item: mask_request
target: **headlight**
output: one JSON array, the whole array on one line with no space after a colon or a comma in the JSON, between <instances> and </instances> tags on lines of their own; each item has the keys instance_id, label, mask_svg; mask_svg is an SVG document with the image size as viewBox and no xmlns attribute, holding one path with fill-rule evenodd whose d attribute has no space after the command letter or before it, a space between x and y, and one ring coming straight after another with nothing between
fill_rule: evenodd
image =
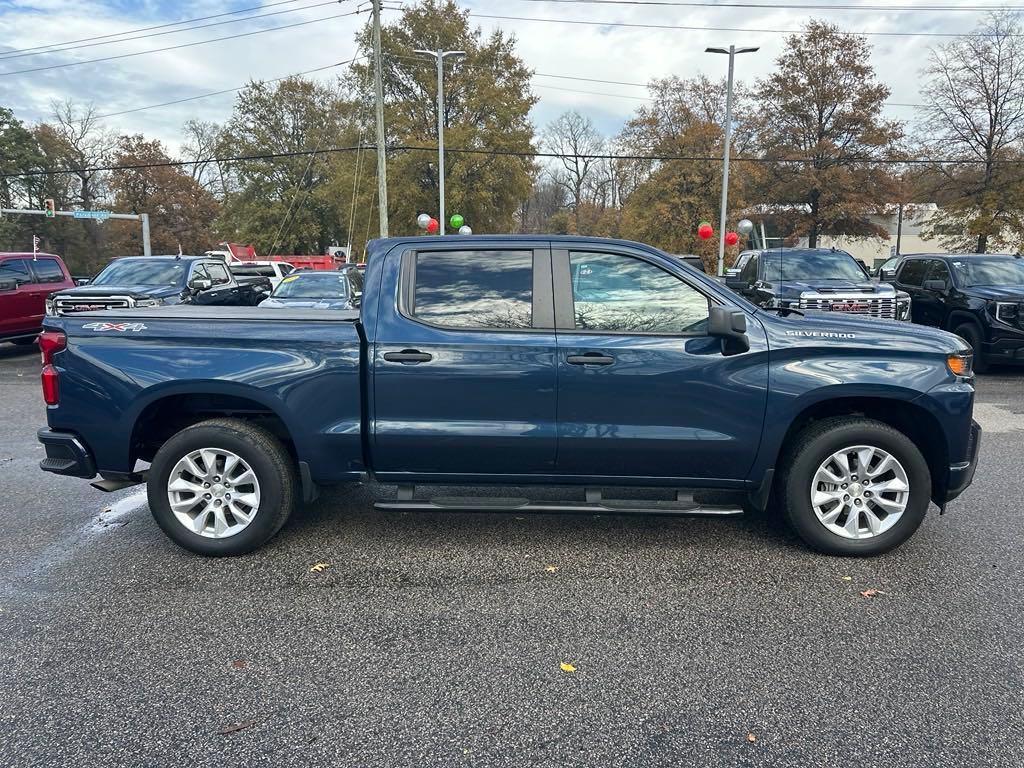
<instances>
[{"instance_id":1,"label":"headlight","mask_svg":"<svg viewBox=\"0 0 1024 768\"><path fill-rule=\"evenodd\" d=\"M48 297L45 301L45 315L56 315L56 308L54 299Z\"/></svg>"},{"instance_id":2,"label":"headlight","mask_svg":"<svg viewBox=\"0 0 1024 768\"><path fill-rule=\"evenodd\" d=\"M968 378L973 377L973 354L966 352L961 352L947 356L947 366L951 373L959 377Z\"/></svg>"},{"instance_id":3,"label":"headlight","mask_svg":"<svg viewBox=\"0 0 1024 768\"><path fill-rule=\"evenodd\" d=\"M152 298L148 299L136 300L134 307L141 308L150 307L162 305L164 304L164 300L160 298Z\"/></svg>"},{"instance_id":4,"label":"headlight","mask_svg":"<svg viewBox=\"0 0 1024 768\"><path fill-rule=\"evenodd\" d=\"M990 303L991 311L994 317L999 321L1009 325L1019 326L1022 315L1019 302L1008 302L994 301Z\"/></svg>"},{"instance_id":5,"label":"headlight","mask_svg":"<svg viewBox=\"0 0 1024 768\"><path fill-rule=\"evenodd\" d=\"M896 319L901 320L908 320L910 316L911 302L910 295L897 297L897 304Z\"/></svg>"}]
</instances>

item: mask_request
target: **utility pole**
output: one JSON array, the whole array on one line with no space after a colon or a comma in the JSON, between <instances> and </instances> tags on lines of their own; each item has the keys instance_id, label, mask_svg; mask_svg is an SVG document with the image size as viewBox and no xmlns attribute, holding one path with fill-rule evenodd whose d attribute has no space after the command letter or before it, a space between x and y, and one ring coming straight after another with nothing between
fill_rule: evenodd
<instances>
[{"instance_id":1,"label":"utility pole","mask_svg":"<svg viewBox=\"0 0 1024 768\"><path fill-rule=\"evenodd\" d=\"M380 16L381 0L373 0L373 19L374 75L376 118L376 142L379 218L379 229L380 237L384 238L389 237L386 159L386 145L384 125L382 73L381 31Z\"/></svg>"},{"instance_id":2,"label":"utility pole","mask_svg":"<svg viewBox=\"0 0 1024 768\"><path fill-rule=\"evenodd\" d=\"M50 218L54 216L60 216L71 217L76 219L91 220L102 222L108 219L140 221L142 229L143 256L151 256L149 217L147 213L137 214L121 214L104 211L74 211L35 209L0 208L0 217L6 214L23 215L38 215Z\"/></svg>"},{"instance_id":3,"label":"utility pole","mask_svg":"<svg viewBox=\"0 0 1024 768\"><path fill-rule=\"evenodd\" d=\"M728 49L711 47L706 48L705 52L725 54L729 56L727 85L726 115L724 129L723 174L719 236L719 250L717 268L717 276L723 276L724 270L725 232L727 215L729 168L732 128L732 110L735 55L739 54L758 51L759 47L745 47L737 49L735 45L730 45Z\"/></svg>"},{"instance_id":4,"label":"utility pole","mask_svg":"<svg viewBox=\"0 0 1024 768\"><path fill-rule=\"evenodd\" d=\"M438 235L445 235L445 190L444 139L444 102L443 79L443 64L444 58L449 56L456 57L466 56L464 51L444 51L440 49L433 51L417 49L416 53L436 57L437 74L438 143L439 213Z\"/></svg>"}]
</instances>

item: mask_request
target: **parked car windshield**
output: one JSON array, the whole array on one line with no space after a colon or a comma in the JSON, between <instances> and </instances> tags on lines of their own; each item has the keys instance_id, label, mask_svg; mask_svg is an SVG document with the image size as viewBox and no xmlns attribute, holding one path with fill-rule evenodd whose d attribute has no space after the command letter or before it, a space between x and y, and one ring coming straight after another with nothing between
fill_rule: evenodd
<instances>
[{"instance_id":1,"label":"parked car windshield","mask_svg":"<svg viewBox=\"0 0 1024 768\"><path fill-rule=\"evenodd\" d=\"M1008 285L1017 286L1024 285L1024 259L1013 257L972 257L968 258L951 260L951 265L959 283L964 287L983 286L1004 286Z\"/></svg>"},{"instance_id":2,"label":"parked car windshield","mask_svg":"<svg viewBox=\"0 0 1024 768\"><path fill-rule=\"evenodd\" d=\"M764 262L764 281L795 280L824 280L833 279L840 280L865 281L867 277L854 258L845 252L819 251L764 251L760 257Z\"/></svg>"},{"instance_id":3,"label":"parked car windshield","mask_svg":"<svg viewBox=\"0 0 1024 768\"><path fill-rule=\"evenodd\" d=\"M337 273L303 273L285 278L273 292L272 296L278 298L337 299L342 299L348 297L345 276Z\"/></svg>"},{"instance_id":4,"label":"parked car windshield","mask_svg":"<svg viewBox=\"0 0 1024 768\"><path fill-rule=\"evenodd\" d=\"M146 286L183 285L188 268L188 263L173 259L132 259L115 261L109 265L92 281L92 285Z\"/></svg>"}]
</instances>

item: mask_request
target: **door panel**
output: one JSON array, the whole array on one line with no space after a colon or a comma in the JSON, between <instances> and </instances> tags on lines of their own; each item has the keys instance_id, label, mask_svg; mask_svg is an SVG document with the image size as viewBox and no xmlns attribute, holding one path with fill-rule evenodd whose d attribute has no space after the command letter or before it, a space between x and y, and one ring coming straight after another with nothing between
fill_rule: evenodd
<instances>
[{"instance_id":1,"label":"door panel","mask_svg":"<svg viewBox=\"0 0 1024 768\"><path fill-rule=\"evenodd\" d=\"M373 460L378 474L411 473L422 475L489 475L550 473L554 468L556 440L556 395L555 338L551 308L550 258L546 247L517 244L504 248L498 243L484 251L450 247L387 255L386 269L400 274L400 296L381 296L375 343L371 346L373 391Z\"/></svg>"},{"instance_id":2,"label":"door panel","mask_svg":"<svg viewBox=\"0 0 1024 768\"><path fill-rule=\"evenodd\" d=\"M14 280L18 287L13 291L0 292L0 334L7 335L38 330L41 324L45 306L37 307L36 293L39 287L34 282L29 268L25 259L8 259L0 261L0 276L7 280Z\"/></svg>"},{"instance_id":3,"label":"door panel","mask_svg":"<svg viewBox=\"0 0 1024 768\"><path fill-rule=\"evenodd\" d=\"M719 340L705 335L706 326L689 318L678 326L660 320L660 312L651 313L646 307L668 306L673 298L654 295L672 290L657 273L647 280L635 265L629 266L631 284L654 290L646 299L638 297L636 324L653 328L653 332L580 328L594 321L580 314L579 262L565 251L553 251L558 326L558 469L559 474L674 478L745 479L756 455L761 436L767 392L767 344L763 330L754 320L748 324L751 348L747 353L723 357ZM640 259L644 270L655 270L683 283L684 290L707 300L674 272L637 254L615 253L622 260ZM679 316L694 312L692 300L682 297ZM585 357L612 358L612 363L587 364ZM627 317L620 308L612 316Z\"/></svg>"}]
</instances>

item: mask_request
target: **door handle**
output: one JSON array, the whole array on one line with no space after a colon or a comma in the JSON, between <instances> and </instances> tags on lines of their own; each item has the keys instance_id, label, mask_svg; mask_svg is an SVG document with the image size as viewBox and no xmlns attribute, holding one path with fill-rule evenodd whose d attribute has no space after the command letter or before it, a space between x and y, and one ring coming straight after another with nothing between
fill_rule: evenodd
<instances>
[{"instance_id":1,"label":"door handle","mask_svg":"<svg viewBox=\"0 0 1024 768\"><path fill-rule=\"evenodd\" d=\"M610 365L614 363L614 358L610 356L595 352L590 352L580 355L570 355L566 358L568 363L574 365Z\"/></svg>"},{"instance_id":2,"label":"door handle","mask_svg":"<svg viewBox=\"0 0 1024 768\"><path fill-rule=\"evenodd\" d=\"M432 360L432 355L428 353L424 353L414 349L407 349L400 352L386 352L383 356L384 360L391 362L398 362L406 364L415 364Z\"/></svg>"}]
</instances>

